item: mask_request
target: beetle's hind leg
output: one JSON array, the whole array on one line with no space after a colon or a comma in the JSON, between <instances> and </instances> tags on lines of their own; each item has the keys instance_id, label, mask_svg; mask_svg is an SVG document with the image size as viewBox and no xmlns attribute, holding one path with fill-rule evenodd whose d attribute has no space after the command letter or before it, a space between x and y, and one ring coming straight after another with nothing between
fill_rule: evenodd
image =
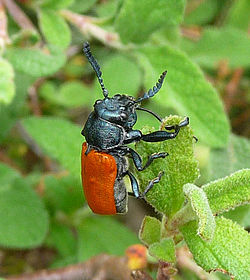
<instances>
[{"instance_id":1,"label":"beetle's hind leg","mask_svg":"<svg viewBox=\"0 0 250 280\"><path fill-rule=\"evenodd\" d=\"M164 171L160 171L157 177L153 179L150 181L142 194L140 194L140 198L143 198L144 199L147 193L151 190L154 185L155 184L160 182L161 178L164 174Z\"/></svg>"},{"instance_id":2,"label":"beetle's hind leg","mask_svg":"<svg viewBox=\"0 0 250 280\"><path fill-rule=\"evenodd\" d=\"M137 180L133 174L131 172L127 171L124 175L124 176L127 175L129 176L130 181L132 189L132 192L128 192L128 194L137 198L141 197L140 196L139 185Z\"/></svg>"},{"instance_id":3,"label":"beetle's hind leg","mask_svg":"<svg viewBox=\"0 0 250 280\"><path fill-rule=\"evenodd\" d=\"M164 171L159 172L158 176L150 181L142 194L141 192L140 194L139 185L137 181L137 180L133 174L128 171L123 176L128 175L131 183L132 188L132 192L129 192L129 195L131 195L137 198L145 199L146 194L151 190L154 185L155 184L160 182L161 178L164 174Z\"/></svg>"}]
</instances>

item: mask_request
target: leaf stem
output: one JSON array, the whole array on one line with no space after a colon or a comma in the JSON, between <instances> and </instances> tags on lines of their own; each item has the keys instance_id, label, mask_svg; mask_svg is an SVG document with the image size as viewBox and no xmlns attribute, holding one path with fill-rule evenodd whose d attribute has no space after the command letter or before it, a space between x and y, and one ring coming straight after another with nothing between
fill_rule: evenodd
<instances>
[{"instance_id":1,"label":"leaf stem","mask_svg":"<svg viewBox=\"0 0 250 280\"><path fill-rule=\"evenodd\" d=\"M167 226L168 230L168 232L175 232L181 226L196 218L195 212L193 210L189 201L185 206L180 209L169 222Z\"/></svg>"}]
</instances>

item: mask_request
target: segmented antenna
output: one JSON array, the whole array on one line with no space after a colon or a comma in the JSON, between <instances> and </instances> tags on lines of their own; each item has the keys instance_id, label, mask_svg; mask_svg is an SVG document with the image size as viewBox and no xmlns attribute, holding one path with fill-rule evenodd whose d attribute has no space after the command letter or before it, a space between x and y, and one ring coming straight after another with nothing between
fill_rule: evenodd
<instances>
[{"instance_id":1,"label":"segmented antenna","mask_svg":"<svg viewBox=\"0 0 250 280\"><path fill-rule=\"evenodd\" d=\"M165 77L167 73L167 71L164 71L161 75L156 84L153 88L154 89L149 89L149 91L145 93L143 93L145 94L134 102L137 103L149 98L153 97L160 89L161 88Z\"/></svg>"},{"instance_id":2,"label":"segmented antenna","mask_svg":"<svg viewBox=\"0 0 250 280\"><path fill-rule=\"evenodd\" d=\"M85 42L83 46L83 50L86 56L92 67L96 73L97 76L103 92L104 97L107 97L108 95L108 91L105 87L103 81L102 77L101 79L102 73L100 67L98 63L92 54L90 50L90 46L88 42Z\"/></svg>"}]
</instances>

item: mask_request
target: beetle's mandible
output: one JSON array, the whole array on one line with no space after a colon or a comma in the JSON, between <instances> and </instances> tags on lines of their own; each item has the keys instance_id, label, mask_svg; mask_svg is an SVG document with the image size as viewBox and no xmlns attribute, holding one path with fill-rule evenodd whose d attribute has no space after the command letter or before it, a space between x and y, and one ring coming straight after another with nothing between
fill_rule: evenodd
<instances>
[{"instance_id":1,"label":"beetle's mandible","mask_svg":"<svg viewBox=\"0 0 250 280\"><path fill-rule=\"evenodd\" d=\"M189 121L188 117L175 126L167 126L165 130L144 134L139 130L134 130L133 127L137 120L137 110L141 110L151 114L161 122L162 120L157 114L147 109L140 107L140 103L145 100L154 96L160 90L167 72L163 72L155 86L138 99L122 94L116 94L112 97L108 97L108 90L105 88L102 77L102 73L99 65L91 53L89 43L86 42L83 49L86 56L97 76L103 93L104 98L96 101L94 105L94 109L90 114L83 128L82 133L86 140L82 146L82 180L85 196L90 207L94 213L108 215L127 212L127 198L128 194L124 181L124 176L128 176L130 180L132 188L132 193L129 193L137 198L144 198L148 191L161 179L163 172L159 172L158 176L150 181L143 193L140 192L139 185L136 178L128 169L128 165L126 156L130 156L137 170L141 171L148 167L155 159L164 158L169 154L165 152L150 154L147 161L143 167L141 156L137 152L125 145L136 141L157 142L175 138L178 134L181 128L188 125Z\"/></svg>"}]
</instances>

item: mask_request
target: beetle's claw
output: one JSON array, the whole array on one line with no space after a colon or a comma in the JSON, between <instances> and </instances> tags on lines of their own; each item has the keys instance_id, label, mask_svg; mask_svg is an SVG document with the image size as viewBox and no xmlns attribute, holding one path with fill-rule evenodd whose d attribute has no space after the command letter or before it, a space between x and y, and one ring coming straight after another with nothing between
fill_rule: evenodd
<instances>
[{"instance_id":1,"label":"beetle's claw","mask_svg":"<svg viewBox=\"0 0 250 280\"><path fill-rule=\"evenodd\" d=\"M179 127L183 127L188 125L189 123L189 117L187 117L182 121L180 122Z\"/></svg>"}]
</instances>

